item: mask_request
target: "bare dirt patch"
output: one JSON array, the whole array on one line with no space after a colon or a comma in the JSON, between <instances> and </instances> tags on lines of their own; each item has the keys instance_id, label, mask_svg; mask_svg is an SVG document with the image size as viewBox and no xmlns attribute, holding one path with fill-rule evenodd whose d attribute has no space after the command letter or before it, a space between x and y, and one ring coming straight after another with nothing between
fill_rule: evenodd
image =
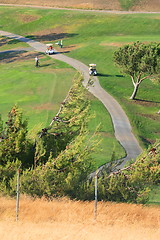
<instances>
[{"instance_id":1,"label":"bare dirt patch","mask_svg":"<svg viewBox=\"0 0 160 240\"><path fill-rule=\"evenodd\" d=\"M57 40L63 38L64 38L64 29L61 28L63 27L59 27L55 28L52 28L46 29L39 31L35 32L34 35L36 39L40 39L44 41L52 41Z\"/></svg>"},{"instance_id":2,"label":"bare dirt patch","mask_svg":"<svg viewBox=\"0 0 160 240\"><path fill-rule=\"evenodd\" d=\"M38 110L53 110L54 107L52 103L46 103L38 105L32 107L33 109Z\"/></svg>"},{"instance_id":3,"label":"bare dirt patch","mask_svg":"<svg viewBox=\"0 0 160 240\"><path fill-rule=\"evenodd\" d=\"M142 116L146 118L149 118L156 121L160 121L160 115L156 114L139 114Z\"/></svg>"},{"instance_id":4,"label":"bare dirt patch","mask_svg":"<svg viewBox=\"0 0 160 240\"><path fill-rule=\"evenodd\" d=\"M102 43L99 45L103 46L107 46L120 47L126 44L127 43L117 42L113 42L111 43Z\"/></svg>"},{"instance_id":5,"label":"bare dirt patch","mask_svg":"<svg viewBox=\"0 0 160 240\"><path fill-rule=\"evenodd\" d=\"M121 47L125 45L130 45L134 43L135 42L116 42L106 43L104 42L99 44L102 46L110 46L117 47ZM143 44L147 44L150 42L148 41L142 41Z\"/></svg>"},{"instance_id":6,"label":"bare dirt patch","mask_svg":"<svg viewBox=\"0 0 160 240\"><path fill-rule=\"evenodd\" d=\"M39 31L38 31L34 33L34 37L37 41L41 41L45 43L51 42L58 43L58 41L63 40L65 38L73 36L75 34L66 33L64 29L61 27L55 27L57 28L52 28L46 29ZM57 48L57 51L62 53L71 51L80 47L79 45L70 45L66 47L65 44L65 42L63 42L63 48L61 49L56 45L53 47Z\"/></svg>"},{"instance_id":7,"label":"bare dirt patch","mask_svg":"<svg viewBox=\"0 0 160 240\"><path fill-rule=\"evenodd\" d=\"M69 37L75 36L77 34L71 33L67 33L63 28L59 27L55 28L50 28L39 31L34 32L34 35L31 35L30 38L34 37L34 40L39 41L48 42L52 41L56 41Z\"/></svg>"},{"instance_id":8,"label":"bare dirt patch","mask_svg":"<svg viewBox=\"0 0 160 240\"><path fill-rule=\"evenodd\" d=\"M134 100L133 103L144 106L151 107L156 107L160 104L157 102L144 100L138 99L136 100Z\"/></svg>"},{"instance_id":9,"label":"bare dirt patch","mask_svg":"<svg viewBox=\"0 0 160 240\"><path fill-rule=\"evenodd\" d=\"M58 49L58 52L63 53L67 53L76 49L80 48L80 45L70 45L65 47L64 45L62 49Z\"/></svg>"},{"instance_id":10,"label":"bare dirt patch","mask_svg":"<svg viewBox=\"0 0 160 240\"><path fill-rule=\"evenodd\" d=\"M35 16L27 14L18 14L17 18L24 23L26 23L34 21L38 19L40 17L36 16Z\"/></svg>"},{"instance_id":11,"label":"bare dirt patch","mask_svg":"<svg viewBox=\"0 0 160 240\"><path fill-rule=\"evenodd\" d=\"M110 10L112 9L117 10L121 10L120 4L118 0L86 0L88 1L82 0L60 0L62 1L56 0L25 0L1 0L1 3L16 4L32 5L36 5L54 7L58 7L75 8L94 9L106 9Z\"/></svg>"}]
</instances>

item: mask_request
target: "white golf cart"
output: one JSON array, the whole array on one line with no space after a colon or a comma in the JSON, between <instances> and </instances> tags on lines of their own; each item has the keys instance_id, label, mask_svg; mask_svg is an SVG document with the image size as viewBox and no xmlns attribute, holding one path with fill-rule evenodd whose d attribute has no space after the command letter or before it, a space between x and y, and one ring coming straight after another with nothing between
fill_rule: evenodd
<instances>
[{"instance_id":1,"label":"white golf cart","mask_svg":"<svg viewBox=\"0 0 160 240\"><path fill-rule=\"evenodd\" d=\"M55 53L55 50L53 48L53 44L46 44L47 47L46 54L50 55Z\"/></svg>"},{"instance_id":2,"label":"white golf cart","mask_svg":"<svg viewBox=\"0 0 160 240\"><path fill-rule=\"evenodd\" d=\"M96 76L97 75L96 64L89 64L89 73L90 77L91 75Z\"/></svg>"}]
</instances>

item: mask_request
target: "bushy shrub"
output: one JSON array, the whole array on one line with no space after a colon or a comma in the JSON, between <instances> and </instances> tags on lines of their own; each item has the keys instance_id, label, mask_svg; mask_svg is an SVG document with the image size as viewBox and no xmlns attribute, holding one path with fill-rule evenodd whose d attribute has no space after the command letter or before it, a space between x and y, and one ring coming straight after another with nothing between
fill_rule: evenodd
<instances>
[{"instance_id":1,"label":"bushy shrub","mask_svg":"<svg viewBox=\"0 0 160 240\"><path fill-rule=\"evenodd\" d=\"M0 193L3 194L13 196L16 194L16 185L17 171L20 166L21 166L21 162L18 160L14 161L16 162L10 162L8 161L5 166L0 166Z\"/></svg>"},{"instance_id":2,"label":"bushy shrub","mask_svg":"<svg viewBox=\"0 0 160 240\"><path fill-rule=\"evenodd\" d=\"M151 147L137 158L136 162L133 163L129 166L119 171L113 173L109 175L104 173L99 179L99 199L122 202L126 202L143 203L147 202L149 195L150 190L152 185L160 184L160 145L159 141L152 147Z\"/></svg>"}]
</instances>

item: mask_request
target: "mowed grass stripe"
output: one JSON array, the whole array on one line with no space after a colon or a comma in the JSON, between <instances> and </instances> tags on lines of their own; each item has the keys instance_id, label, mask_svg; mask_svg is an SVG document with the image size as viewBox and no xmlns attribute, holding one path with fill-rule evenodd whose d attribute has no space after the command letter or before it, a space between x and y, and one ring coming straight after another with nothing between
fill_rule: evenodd
<instances>
[{"instance_id":1,"label":"mowed grass stripe","mask_svg":"<svg viewBox=\"0 0 160 240\"><path fill-rule=\"evenodd\" d=\"M1 111L2 117L5 117L7 113L14 104L18 104L24 111L26 117L28 117L30 130L39 123L42 123L43 127L46 127L52 119L52 118L57 112L71 85L72 80L75 74L75 69L69 68L66 64L66 68L61 68L61 63L57 61L50 60L49 61L47 57L43 57L43 61L41 58L41 65L39 68L35 68L34 63L34 59L27 60L22 62L17 61L12 63L2 64L0 67L1 74L0 83L1 86L0 91L0 95ZM45 61L49 64L48 71L45 65Z\"/></svg>"}]
</instances>

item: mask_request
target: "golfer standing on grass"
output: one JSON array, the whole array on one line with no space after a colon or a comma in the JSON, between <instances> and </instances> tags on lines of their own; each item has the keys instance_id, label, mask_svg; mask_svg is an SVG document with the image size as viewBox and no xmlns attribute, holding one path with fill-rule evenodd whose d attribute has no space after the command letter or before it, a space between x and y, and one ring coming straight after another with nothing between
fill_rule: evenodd
<instances>
[{"instance_id":1,"label":"golfer standing on grass","mask_svg":"<svg viewBox=\"0 0 160 240\"><path fill-rule=\"evenodd\" d=\"M38 67L39 65L39 59L36 55L35 60L35 66Z\"/></svg>"}]
</instances>

